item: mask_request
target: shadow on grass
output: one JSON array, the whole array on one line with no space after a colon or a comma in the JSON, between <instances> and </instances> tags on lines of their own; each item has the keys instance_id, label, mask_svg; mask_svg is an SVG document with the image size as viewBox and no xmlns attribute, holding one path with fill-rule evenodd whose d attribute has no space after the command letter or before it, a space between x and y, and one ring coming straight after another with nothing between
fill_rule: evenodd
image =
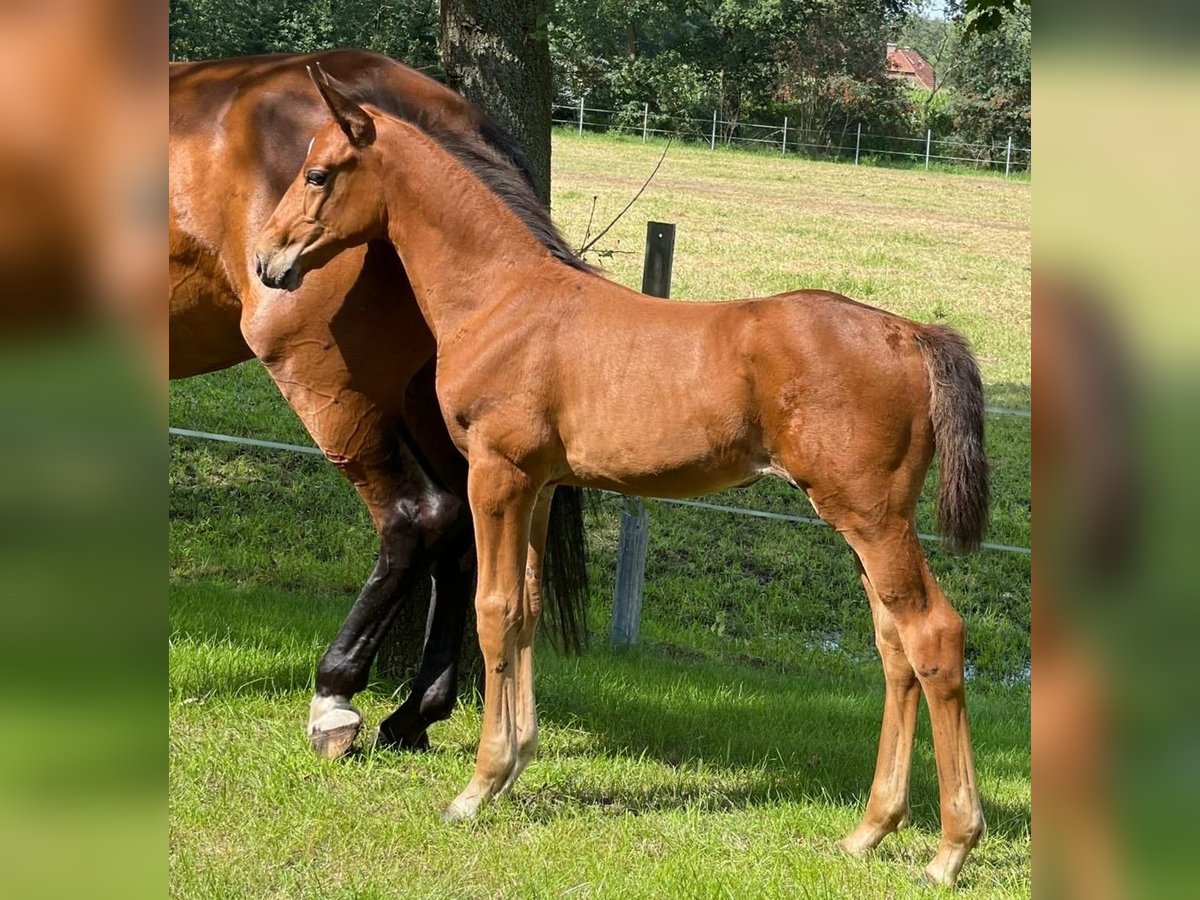
<instances>
[{"instance_id":1,"label":"shadow on grass","mask_svg":"<svg viewBox=\"0 0 1200 900\"><path fill-rule=\"evenodd\" d=\"M527 789L514 799L532 819L554 819L584 805L622 815L685 808L718 812L789 801L831 802L862 808L874 766L882 704L882 678L878 668L814 652L811 667L793 664L786 670L703 656L682 648L657 646L626 652L596 650L582 658L561 658L539 648L538 685L540 719L550 726L548 754L565 761L550 781L540 783L537 764L525 777ZM277 694L311 687L313 666L344 611L341 604L292 597L269 591L210 584L173 584L170 628L175 639L214 657L179 672L189 691L209 695ZM1028 779L1028 693L1017 691L980 691L970 699L977 761L989 781L1020 782ZM924 829L937 830L937 785L928 728L924 720L919 728L912 783L913 822ZM623 760L647 758L677 769L677 777L645 785L575 769L571 758L600 756L614 760L613 772L620 773ZM985 793L985 814L992 832L1013 838L1029 833L1030 805ZM371 690L390 697L392 685L378 684ZM716 779L694 777L702 770Z\"/></svg>"},{"instance_id":2,"label":"shadow on grass","mask_svg":"<svg viewBox=\"0 0 1200 900\"><path fill-rule=\"evenodd\" d=\"M585 782L545 787L551 811L556 791L572 802L627 812L686 807L717 811L784 801L814 801L864 807L875 761L882 708L882 676L879 670L815 653L811 670L766 671L738 663L685 660L657 649L621 653L599 652L580 660L542 659L538 683L540 719L591 735L590 748L609 756L647 757L681 769L678 783L645 787L625 783L598 787ZM1028 778L1028 701L1022 693L993 692L972 699L973 732L981 767L990 779L1019 782ZM927 722L921 721L914 757L911 798L914 824L936 830L939 820L936 769ZM1029 832L1030 805L984 794L985 814L992 832L1012 838ZM700 769L717 773L728 787L716 788L688 775Z\"/></svg>"}]
</instances>

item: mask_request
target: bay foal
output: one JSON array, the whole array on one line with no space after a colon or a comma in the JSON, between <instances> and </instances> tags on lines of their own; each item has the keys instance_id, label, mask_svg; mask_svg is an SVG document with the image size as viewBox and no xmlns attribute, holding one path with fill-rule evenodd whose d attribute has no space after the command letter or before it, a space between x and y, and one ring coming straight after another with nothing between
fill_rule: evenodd
<instances>
[{"instance_id":1,"label":"bay foal","mask_svg":"<svg viewBox=\"0 0 1200 900\"><path fill-rule=\"evenodd\" d=\"M941 469L939 523L951 544L968 549L982 538L988 499L981 384L976 364L961 337L945 328L920 325L829 292L803 291L764 299L715 303L680 303L649 298L556 260L485 186L419 130L374 108L363 109L323 74L313 78L335 119L316 134L302 168L263 230L256 252L258 274L268 285L289 287L347 247L385 236L396 247L437 345L437 397L453 440L469 461L468 494L478 546L477 620L486 673L483 725L475 776L446 812L447 819L472 817L487 800L508 790L536 753L537 737L532 640L541 602L534 575L541 564L549 503L556 485L578 485L656 497L702 496L774 474L801 490L853 548L870 605L887 684L876 772L864 818L842 844L850 853L865 853L907 821L909 772L919 693L923 689L931 714L940 791L943 837L926 876L950 884L984 829L969 740L963 678L963 624L933 578L915 534L914 507L936 447Z\"/></svg>"}]
</instances>

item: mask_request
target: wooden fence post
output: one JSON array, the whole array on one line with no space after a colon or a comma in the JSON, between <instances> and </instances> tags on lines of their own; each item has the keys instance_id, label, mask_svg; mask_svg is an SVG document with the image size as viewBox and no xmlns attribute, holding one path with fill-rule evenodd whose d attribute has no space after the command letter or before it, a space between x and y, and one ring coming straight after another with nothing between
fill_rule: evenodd
<instances>
[{"instance_id":1,"label":"wooden fence post","mask_svg":"<svg viewBox=\"0 0 1200 900\"><path fill-rule=\"evenodd\" d=\"M648 102L644 102L643 117L643 129L642 142L646 144L648 133Z\"/></svg>"},{"instance_id":2,"label":"wooden fence post","mask_svg":"<svg viewBox=\"0 0 1200 900\"><path fill-rule=\"evenodd\" d=\"M627 647L636 644L639 634L648 538L648 515L641 498L625 497L622 507L612 621L611 642L614 647ZM647 227L642 291L648 295L666 298L670 292L675 232L675 224L648 222Z\"/></svg>"},{"instance_id":3,"label":"wooden fence post","mask_svg":"<svg viewBox=\"0 0 1200 900\"><path fill-rule=\"evenodd\" d=\"M786 147L788 123L788 117L785 115L783 122L783 127L781 147L781 153L786 154Z\"/></svg>"},{"instance_id":4,"label":"wooden fence post","mask_svg":"<svg viewBox=\"0 0 1200 900\"><path fill-rule=\"evenodd\" d=\"M859 160L862 128L861 121L859 121L857 126L855 152L855 157L854 159L855 165L859 165Z\"/></svg>"},{"instance_id":5,"label":"wooden fence post","mask_svg":"<svg viewBox=\"0 0 1200 900\"><path fill-rule=\"evenodd\" d=\"M927 136L925 154L925 169L928 170L930 165L931 139L931 129L927 129Z\"/></svg>"},{"instance_id":6,"label":"wooden fence post","mask_svg":"<svg viewBox=\"0 0 1200 900\"><path fill-rule=\"evenodd\" d=\"M622 506L611 636L611 645L618 648L633 646L638 641L644 584L644 570L648 540L648 514L640 498L624 497Z\"/></svg>"},{"instance_id":7,"label":"wooden fence post","mask_svg":"<svg viewBox=\"0 0 1200 900\"><path fill-rule=\"evenodd\" d=\"M579 103L578 135L582 138L584 123L584 108L585 98L581 95Z\"/></svg>"},{"instance_id":8,"label":"wooden fence post","mask_svg":"<svg viewBox=\"0 0 1200 900\"><path fill-rule=\"evenodd\" d=\"M716 128L717 122L717 112L715 109L713 113L712 127L710 139L710 150L715 149Z\"/></svg>"}]
</instances>

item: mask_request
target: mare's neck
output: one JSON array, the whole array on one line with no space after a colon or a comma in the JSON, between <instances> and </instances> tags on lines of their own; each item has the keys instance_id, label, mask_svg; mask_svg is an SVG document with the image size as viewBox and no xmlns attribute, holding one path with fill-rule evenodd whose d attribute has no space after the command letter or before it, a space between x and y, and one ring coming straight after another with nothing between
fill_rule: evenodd
<instances>
[{"instance_id":1,"label":"mare's neck","mask_svg":"<svg viewBox=\"0 0 1200 900\"><path fill-rule=\"evenodd\" d=\"M405 123L379 132L379 139L389 141L385 148L389 174L384 195L388 213L388 235L402 261L425 319L438 343L456 334L466 320L493 301L526 270L550 259L550 253L537 241L515 214L472 174L425 135Z\"/></svg>"}]
</instances>

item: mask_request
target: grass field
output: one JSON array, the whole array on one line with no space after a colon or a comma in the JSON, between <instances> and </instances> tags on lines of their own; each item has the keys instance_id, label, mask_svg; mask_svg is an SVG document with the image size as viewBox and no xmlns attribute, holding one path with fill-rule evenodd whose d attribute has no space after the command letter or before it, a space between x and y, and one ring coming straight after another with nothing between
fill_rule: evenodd
<instances>
[{"instance_id":1,"label":"grass field","mask_svg":"<svg viewBox=\"0 0 1200 900\"><path fill-rule=\"evenodd\" d=\"M871 653L869 617L846 548L829 530L653 505L642 647L629 654L603 650L616 541L616 503L606 499L589 516L595 650L579 660L540 653L538 683L544 750L511 799L499 802L472 826L443 827L437 815L470 775L479 713L470 701L431 733L437 751L414 757L369 752L335 765L311 757L302 733L314 664L371 567L375 535L350 487L321 459L172 439L170 471L170 843L173 896L911 896L928 894L915 879L937 844L937 791L926 723L921 726L914 768L912 829L888 839L871 861L847 860L834 845L860 814L873 767L883 683ZM600 244L611 277L637 287L646 219L677 223L674 295L698 298L756 295L802 286L831 287L917 319L951 323L971 337L981 358L990 402L1021 407L1029 398L1029 185L987 178L828 164L674 146L650 190ZM968 622L973 733L989 836L969 861L961 882L968 897L1029 895L1029 689L1020 676L1028 665L1029 558L996 553L957 558L933 550L931 563ZM624 204L654 165L660 150L613 137L555 135L555 216L573 244L579 244L596 194L595 232ZM171 425L304 443L308 440L257 363L171 386ZM1030 541L1028 420L992 418L987 436L997 484L990 539L1028 547ZM718 502L806 514L792 493L766 483ZM402 686L380 682L358 698L370 724L379 722ZM932 531L927 500L921 526Z\"/></svg>"}]
</instances>

